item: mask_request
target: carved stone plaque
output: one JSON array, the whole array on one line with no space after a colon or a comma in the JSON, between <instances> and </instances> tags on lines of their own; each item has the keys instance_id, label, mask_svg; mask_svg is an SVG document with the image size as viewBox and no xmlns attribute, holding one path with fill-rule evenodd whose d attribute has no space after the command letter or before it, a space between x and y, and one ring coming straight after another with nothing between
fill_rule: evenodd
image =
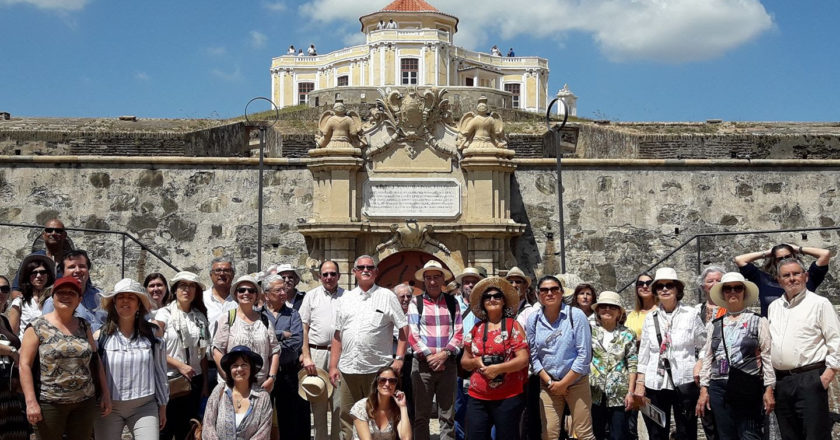
<instances>
[{"instance_id":1,"label":"carved stone plaque","mask_svg":"<svg viewBox=\"0 0 840 440\"><path fill-rule=\"evenodd\" d=\"M459 181L452 179L413 178L391 178L387 179L371 179L364 184L362 213L368 217L407 218L456 218L461 212L461 191Z\"/></svg>"}]
</instances>

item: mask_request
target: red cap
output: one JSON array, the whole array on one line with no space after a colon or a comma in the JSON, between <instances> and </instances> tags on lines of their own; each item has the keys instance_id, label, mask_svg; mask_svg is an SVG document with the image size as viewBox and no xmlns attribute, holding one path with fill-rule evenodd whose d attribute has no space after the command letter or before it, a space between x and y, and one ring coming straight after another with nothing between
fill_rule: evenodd
<instances>
[{"instance_id":1,"label":"red cap","mask_svg":"<svg viewBox=\"0 0 840 440\"><path fill-rule=\"evenodd\" d=\"M55 281L53 285L52 290L54 292L58 291L61 287L69 287L76 291L81 297L82 293L82 287L80 281L75 278L71 276L65 276Z\"/></svg>"}]
</instances>

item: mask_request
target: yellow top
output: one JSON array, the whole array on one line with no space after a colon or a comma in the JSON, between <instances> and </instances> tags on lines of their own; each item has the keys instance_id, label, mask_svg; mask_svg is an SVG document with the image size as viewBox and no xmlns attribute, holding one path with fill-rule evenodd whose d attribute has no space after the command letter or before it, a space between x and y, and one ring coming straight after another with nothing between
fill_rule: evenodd
<instances>
[{"instance_id":1,"label":"yellow top","mask_svg":"<svg viewBox=\"0 0 840 440\"><path fill-rule=\"evenodd\" d=\"M627 316L625 324L626 327L633 331L636 337L637 341L639 341L641 337L641 333L646 315L649 311L639 310L641 311L631 311Z\"/></svg>"}]
</instances>

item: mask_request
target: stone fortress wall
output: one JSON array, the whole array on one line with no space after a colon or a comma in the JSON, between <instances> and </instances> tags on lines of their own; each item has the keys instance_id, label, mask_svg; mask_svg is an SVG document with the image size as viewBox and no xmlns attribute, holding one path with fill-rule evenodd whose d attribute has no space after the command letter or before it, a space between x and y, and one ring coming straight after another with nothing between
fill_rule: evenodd
<instances>
[{"instance_id":1,"label":"stone fortress wall","mask_svg":"<svg viewBox=\"0 0 840 440\"><path fill-rule=\"evenodd\" d=\"M832 226L840 222L836 206L840 185L838 128L824 124L780 124L744 134L736 126L710 134L693 132L704 126L661 124L656 134L646 124L600 125L587 123L570 126L562 136L577 141L577 151L563 161L567 270L594 284L601 290L622 288L639 271L696 233ZM116 157L69 155L49 132L40 137L36 129L22 138L6 124L14 120L0 122L0 146L6 156L0 156L0 222L38 224L58 215L69 226L127 231L183 269L194 270L206 278L209 260L220 254L234 255L239 273L256 271L257 159L243 157L241 143L225 140L215 146L227 156L203 157L133 156L129 147ZM516 262L527 271L539 274L559 272L558 218L555 165L544 134L510 134L518 167L512 182L512 218L528 227L513 243ZM307 244L297 227L307 221L312 208L312 177L299 153L296 158L271 158L266 161L263 264L287 262L304 267L308 255ZM713 262L734 270L731 256L786 241L838 250L839 233L820 232L708 238L701 240L700 263ZM107 289L119 279L122 243L119 236L70 232L77 247L90 249L94 262L93 279ZM1 226L0 273L14 273L16 263L26 254L38 231ZM174 273L130 242L126 246L126 276L140 277L158 269L170 276ZM668 260L691 286L697 265L697 249L693 244ZM838 263L835 257L821 293L836 296ZM142 139L116 131L97 134L102 138ZM713 138L715 147L706 150L701 160L675 159L696 157L698 145L710 145ZM733 148L738 156L747 150L752 159L730 159ZM295 137L301 151L310 136L301 134ZM189 130L167 136L184 139L194 135ZM286 136L273 151L285 154ZM304 283L315 285L311 274L305 273ZM185 141L184 152L199 144ZM123 148L115 144L112 153Z\"/></svg>"}]
</instances>

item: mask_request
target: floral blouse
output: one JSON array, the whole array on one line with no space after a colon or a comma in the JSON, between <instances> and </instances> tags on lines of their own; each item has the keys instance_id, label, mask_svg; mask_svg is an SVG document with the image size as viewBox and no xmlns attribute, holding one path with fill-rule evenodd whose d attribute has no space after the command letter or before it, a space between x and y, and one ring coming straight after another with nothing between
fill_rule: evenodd
<instances>
[{"instance_id":1,"label":"floral blouse","mask_svg":"<svg viewBox=\"0 0 840 440\"><path fill-rule=\"evenodd\" d=\"M203 423L202 439L207 440L269 440L272 426L272 411L271 396L257 384L252 384L249 398L250 406L241 422L237 426L235 410L233 402L232 391L222 380L214 389L208 398Z\"/></svg>"},{"instance_id":2,"label":"floral blouse","mask_svg":"<svg viewBox=\"0 0 840 440\"><path fill-rule=\"evenodd\" d=\"M89 327L86 321L78 318L78 328L70 335L64 334L44 317L38 317L30 324L39 340L38 350L41 387L39 401L63 404L78 403L95 396L95 390L90 369L90 357L95 353L88 338Z\"/></svg>"},{"instance_id":3,"label":"floral blouse","mask_svg":"<svg viewBox=\"0 0 840 440\"><path fill-rule=\"evenodd\" d=\"M607 407L624 406L624 399L629 389L629 379L630 375L637 372L637 355L636 340L633 331L623 325L619 325L610 333L595 322L592 326L592 357L590 375L590 384L593 404L600 404L605 398Z\"/></svg>"}]
</instances>

